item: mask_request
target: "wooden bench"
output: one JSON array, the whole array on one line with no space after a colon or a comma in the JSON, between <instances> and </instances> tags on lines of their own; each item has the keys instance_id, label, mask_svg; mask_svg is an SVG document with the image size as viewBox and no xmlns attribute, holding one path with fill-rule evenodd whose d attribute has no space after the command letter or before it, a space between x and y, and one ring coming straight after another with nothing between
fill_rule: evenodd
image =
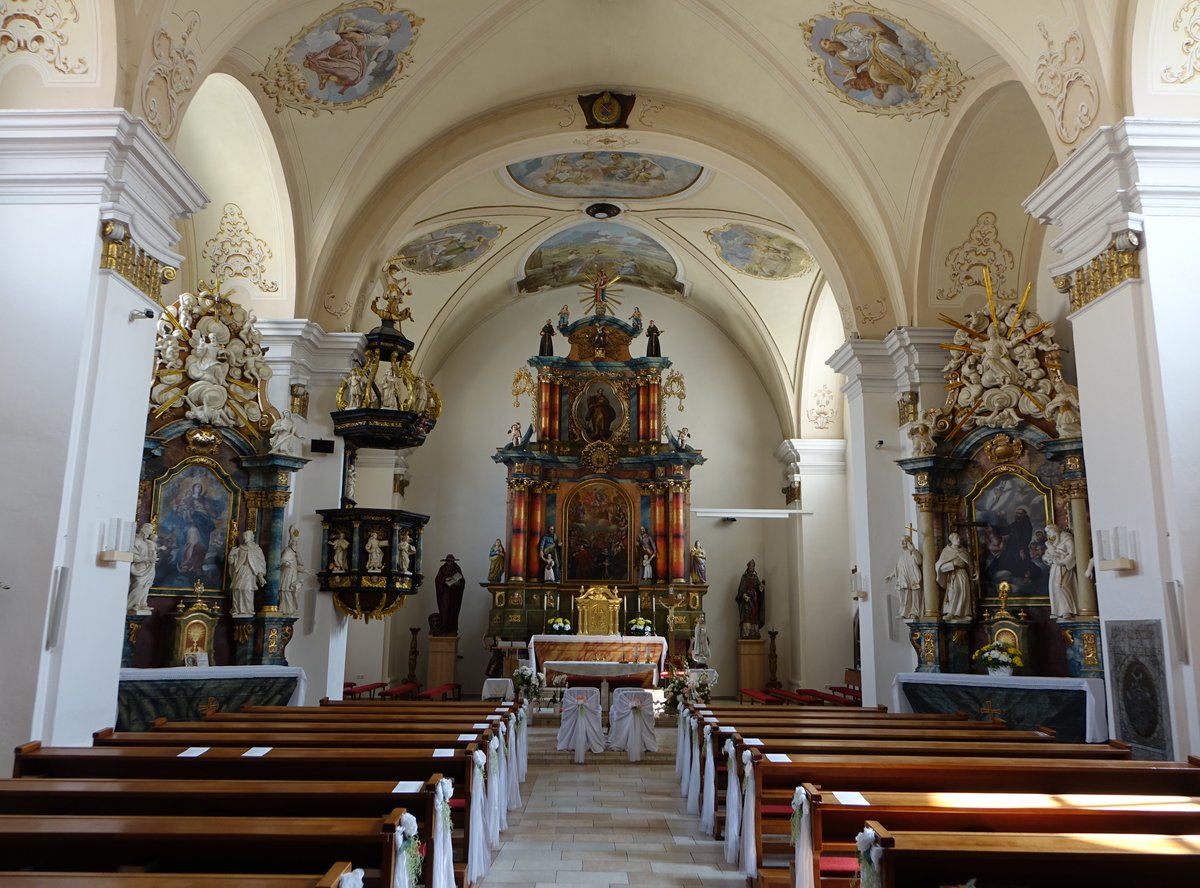
<instances>
[{"instance_id":1,"label":"wooden bench","mask_svg":"<svg viewBox=\"0 0 1200 888\"><path fill-rule=\"evenodd\" d=\"M406 682L387 688L379 692L379 697L383 699L402 699L414 697L420 690L420 684L415 682Z\"/></svg>"},{"instance_id":2,"label":"wooden bench","mask_svg":"<svg viewBox=\"0 0 1200 888\"><path fill-rule=\"evenodd\" d=\"M472 719L443 721L367 720L352 716L343 719L286 721L273 718L267 719L248 717L241 718L180 722L171 722L164 719L157 720L150 728L151 735L180 731L195 733L229 733L243 731L263 731L329 733L367 733L384 734L401 732L410 727L413 733L430 734L459 734L489 732L494 731L497 721L478 722Z\"/></svg>"},{"instance_id":3,"label":"wooden bench","mask_svg":"<svg viewBox=\"0 0 1200 888\"><path fill-rule=\"evenodd\" d=\"M747 698L753 702L757 702L764 705L779 705L782 701L772 696L766 692L748 688L740 688L738 692L739 698L739 702L743 702Z\"/></svg>"},{"instance_id":4,"label":"wooden bench","mask_svg":"<svg viewBox=\"0 0 1200 888\"><path fill-rule=\"evenodd\" d=\"M376 692L387 687L387 682L374 682L344 689L343 694L354 699L364 694L368 694L369 698L374 698Z\"/></svg>"},{"instance_id":5,"label":"wooden bench","mask_svg":"<svg viewBox=\"0 0 1200 888\"><path fill-rule=\"evenodd\" d=\"M818 705L821 701L814 696L801 692L779 688L775 689L770 689L766 692L771 696L776 698L785 703L791 703L799 705Z\"/></svg>"},{"instance_id":6,"label":"wooden bench","mask_svg":"<svg viewBox=\"0 0 1200 888\"><path fill-rule=\"evenodd\" d=\"M324 875L290 875L257 873L252 876L242 873L177 874L157 872L115 873L81 872L0 872L0 888L225 888L246 888L251 884L259 888L337 888L342 875L353 870L349 862L335 863Z\"/></svg>"},{"instance_id":7,"label":"wooden bench","mask_svg":"<svg viewBox=\"0 0 1200 888\"><path fill-rule=\"evenodd\" d=\"M275 731L268 726L265 730L251 729L230 732L197 730L132 732L117 732L110 728L95 732L92 739L95 746L184 746L283 748L332 747L392 747L406 749L461 748L486 744L491 732L407 733L395 729L370 733L340 732Z\"/></svg>"},{"instance_id":8,"label":"wooden bench","mask_svg":"<svg viewBox=\"0 0 1200 888\"><path fill-rule=\"evenodd\" d=\"M419 692L415 695L417 699L428 700L460 700L461 696L461 684L457 683L448 683Z\"/></svg>"},{"instance_id":9,"label":"wooden bench","mask_svg":"<svg viewBox=\"0 0 1200 888\"><path fill-rule=\"evenodd\" d=\"M861 692L861 671L858 669L849 668L845 670L842 686L830 686L829 689L833 693L845 696L861 704L862 695Z\"/></svg>"},{"instance_id":10,"label":"wooden bench","mask_svg":"<svg viewBox=\"0 0 1200 888\"><path fill-rule=\"evenodd\" d=\"M803 705L817 703L839 706L858 707L858 702L846 697L811 688L800 688L793 692L780 689L771 689L768 693L785 701Z\"/></svg>"},{"instance_id":11,"label":"wooden bench","mask_svg":"<svg viewBox=\"0 0 1200 888\"><path fill-rule=\"evenodd\" d=\"M0 815L0 870L63 870L78 869L114 871L124 867L151 867L169 872L310 873L328 867L327 860L346 860L367 870L370 884L391 887L396 854L395 834L404 810L396 808L383 818L219 817L108 815Z\"/></svg>"}]
</instances>

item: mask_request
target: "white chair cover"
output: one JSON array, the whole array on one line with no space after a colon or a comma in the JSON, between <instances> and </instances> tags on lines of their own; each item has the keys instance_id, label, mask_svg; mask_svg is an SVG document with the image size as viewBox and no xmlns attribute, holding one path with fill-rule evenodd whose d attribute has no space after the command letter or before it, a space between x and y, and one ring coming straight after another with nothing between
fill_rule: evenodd
<instances>
[{"instance_id":1,"label":"white chair cover","mask_svg":"<svg viewBox=\"0 0 1200 888\"><path fill-rule=\"evenodd\" d=\"M586 752L601 753L605 747L605 738L601 723L601 714L598 689L590 687L567 688L563 698L560 728L557 739L557 750L574 751L574 763L585 763Z\"/></svg>"},{"instance_id":2,"label":"white chair cover","mask_svg":"<svg viewBox=\"0 0 1200 888\"><path fill-rule=\"evenodd\" d=\"M715 809L716 799L715 776L715 767L713 747L713 725L705 723L703 730L703 748L704 752L703 771L703 783L700 802L700 828L703 833L710 836L715 836Z\"/></svg>"},{"instance_id":3,"label":"white chair cover","mask_svg":"<svg viewBox=\"0 0 1200 888\"><path fill-rule=\"evenodd\" d=\"M454 888L455 884L451 838L452 825L449 801L453 794L453 785L451 780L444 778L439 782L435 792L435 814L432 832L433 854L433 871L428 878L430 888Z\"/></svg>"},{"instance_id":4,"label":"white chair cover","mask_svg":"<svg viewBox=\"0 0 1200 888\"><path fill-rule=\"evenodd\" d=\"M363 879L365 874L364 869L357 868L341 875L337 883L337 888L363 888Z\"/></svg>"},{"instance_id":5,"label":"white chair cover","mask_svg":"<svg viewBox=\"0 0 1200 888\"><path fill-rule=\"evenodd\" d=\"M723 749L727 759L727 785L725 830L725 855L728 865L738 865L740 857L741 841L740 829L742 808L741 801L741 788L736 765L736 749L731 739L726 739Z\"/></svg>"},{"instance_id":6,"label":"white chair cover","mask_svg":"<svg viewBox=\"0 0 1200 888\"><path fill-rule=\"evenodd\" d=\"M687 732L686 719L686 710L681 702L677 708L677 726L676 765L675 770L676 776L682 779L685 772L685 748Z\"/></svg>"},{"instance_id":7,"label":"white chair cover","mask_svg":"<svg viewBox=\"0 0 1200 888\"><path fill-rule=\"evenodd\" d=\"M792 803L793 812L792 825L792 835L795 846L795 876L797 888L816 888L815 880L809 800L806 790L802 787L796 787Z\"/></svg>"},{"instance_id":8,"label":"white chair cover","mask_svg":"<svg viewBox=\"0 0 1200 888\"><path fill-rule=\"evenodd\" d=\"M688 794L688 789L692 771L691 763L693 744L691 739L695 732L697 723L696 719L688 715L680 717L686 720L685 739L683 746L683 765L680 784L680 796L686 798Z\"/></svg>"},{"instance_id":9,"label":"white chair cover","mask_svg":"<svg viewBox=\"0 0 1200 888\"><path fill-rule=\"evenodd\" d=\"M522 801L520 791L520 765L518 748L519 744L518 736L521 729L521 715L519 711L507 733L506 762L507 786L506 784L508 810L516 810L522 807Z\"/></svg>"},{"instance_id":10,"label":"white chair cover","mask_svg":"<svg viewBox=\"0 0 1200 888\"><path fill-rule=\"evenodd\" d=\"M610 749L627 751L628 762L639 762L644 751L658 752L654 726L654 711L653 697L649 690L638 688L619 688L614 691L609 713L608 745Z\"/></svg>"},{"instance_id":11,"label":"white chair cover","mask_svg":"<svg viewBox=\"0 0 1200 888\"><path fill-rule=\"evenodd\" d=\"M742 790L742 824L741 873L751 879L757 879L757 837L755 815L756 786L750 750L744 750L742 756L744 775Z\"/></svg>"},{"instance_id":12,"label":"white chair cover","mask_svg":"<svg viewBox=\"0 0 1200 888\"><path fill-rule=\"evenodd\" d=\"M701 723L698 719L693 721L692 735L693 734L687 797L687 810L689 814L700 814L701 764Z\"/></svg>"},{"instance_id":13,"label":"white chair cover","mask_svg":"<svg viewBox=\"0 0 1200 888\"><path fill-rule=\"evenodd\" d=\"M414 816L406 812L402 817L400 824L394 835L395 854L394 852L392 888L417 888L417 880L412 877L419 874L420 861L417 842L417 822ZM418 873L409 873L409 858L415 857Z\"/></svg>"},{"instance_id":14,"label":"white chair cover","mask_svg":"<svg viewBox=\"0 0 1200 888\"><path fill-rule=\"evenodd\" d=\"M494 735L489 742L488 749L488 759L486 779L487 817L489 847L493 850L499 849L501 795L499 775L499 739Z\"/></svg>"},{"instance_id":15,"label":"white chair cover","mask_svg":"<svg viewBox=\"0 0 1200 888\"><path fill-rule=\"evenodd\" d=\"M509 768L507 735L508 731L507 717L498 722L497 758L499 763L498 777L499 783L498 787L500 795L497 805L499 827L501 831L507 830L508 826L507 818L508 804L508 772Z\"/></svg>"},{"instance_id":16,"label":"white chair cover","mask_svg":"<svg viewBox=\"0 0 1200 888\"><path fill-rule=\"evenodd\" d=\"M522 783L526 780L528 764L528 722L531 706L530 701L524 701L518 715L518 762L519 766L518 781Z\"/></svg>"},{"instance_id":17,"label":"white chair cover","mask_svg":"<svg viewBox=\"0 0 1200 888\"><path fill-rule=\"evenodd\" d=\"M474 884L485 876L490 868L490 853L488 849L489 834L486 813L488 805L485 783L485 770L487 757L483 750L477 749L473 753L474 766L475 770L473 784L475 789L469 814L469 827L470 833L468 845L466 879L468 884Z\"/></svg>"}]
</instances>

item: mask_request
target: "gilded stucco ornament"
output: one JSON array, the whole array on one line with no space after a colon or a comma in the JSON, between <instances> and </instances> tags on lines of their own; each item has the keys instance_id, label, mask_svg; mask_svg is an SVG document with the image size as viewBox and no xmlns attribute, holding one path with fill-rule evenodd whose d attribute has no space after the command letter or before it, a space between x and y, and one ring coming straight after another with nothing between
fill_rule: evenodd
<instances>
[{"instance_id":1,"label":"gilded stucco ornament","mask_svg":"<svg viewBox=\"0 0 1200 888\"><path fill-rule=\"evenodd\" d=\"M1086 49L1083 38L1078 29L1072 29L1067 35L1060 50L1051 38L1044 22L1038 21L1038 28L1048 47L1038 60L1035 75L1035 87L1039 95L1047 99L1046 106L1052 113L1057 135L1064 144L1074 144L1095 120L1098 112L1099 94L1096 81L1082 63Z\"/></svg>"},{"instance_id":2,"label":"gilded stucco ornament","mask_svg":"<svg viewBox=\"0 0 1200 888\"><path fill-rule=\"evenodd\" d=\"M195 83L199 69L196 52L189 44L189 40L200 24L199 14L192 10L188 14L186 27L177 44L164 23L154 37L151 46L154 59L142 88L142 107L145 118L158 135L165 140L174 135L182 116L181 111L187 96Z\"/></svg>"},{"instance_id":3,"label":"gilded stucco ornament","mask_svg":"<svg viewBox=\"0 0 1200 888\"><path fill-rule=\"evenodd\" d=\"M236 203L227 203L215 235L206 242L201 256L210 261L213 278L225 282L234 277L241 277L256 285L262 292L278 292L279 282L267 280L266 261L272 257L272 251L265 241L254 235L242 210Z\"/></svg>"},{"instance_id":4,"label":"gilded stucco ornament","mask_svg":"<svg viewBox=\"0 0 1200 888\"><path fill-rule=\"evenodd\" d=\"M88 61L82 57L70 58L65 51L71 39L69 33L80 20L78 9L72 0L0 0L0 61L6 56L25 53L45 61L58 72L65 75L81 75L89 72Z\"/></svg>"},{"instance_id":5,"label":"gilded stucco ornament","mask_svg":"<svg viewBox=\"0 0 1200 888\"><path fill-rule=\"evenodd\" d=\"M1127 230L1114 235L1108 246L1086 263L1073 271L1053 277L1053 284L1058 291L1069 296L1072 311L1077 311L1125 281L1137 279L1141 276L1139 251L1143 248L1141 235L1137 231Z\"/></svg>"},{"instance_id":6,"label":"gilded stucco ornament","mask_svg":"<svg viewBox=\"0 0 1200 888\"><path fill-rule=\"evenodd\" d=\"M1182 31L1184 39L1180 47L1185 59L1176 67L1164 66L1160 75L1161 82L1171 84L1185 84L1194 79L1200 72L1200 0L1187 0L1178 11L1172 23L1172 30L1177 32Z\"/></svg>"}]
</instances>

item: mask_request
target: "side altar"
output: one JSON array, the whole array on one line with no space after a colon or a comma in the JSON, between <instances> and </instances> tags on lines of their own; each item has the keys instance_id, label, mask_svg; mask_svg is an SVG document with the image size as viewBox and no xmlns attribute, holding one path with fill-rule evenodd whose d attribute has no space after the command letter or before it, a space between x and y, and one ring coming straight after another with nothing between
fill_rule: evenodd
<instances>
[{"instance_id":1,"label":"side altar","mask_svg":"<svg viewBox=\"0 0 1200 888\"><path fill-rule=\"evenodd\" d=\"M585 316L572 322L566 304L560 311L556 330L569 344L566 356L554 355L555 328L549 319L542 329L539 353L514 375L513 397L533 396L533 421L525 431L514 422L511 441L492 457L507 468L506 534L493 545L488 582L483 584L492 597L488 634L504 640L524 640L543 631L550 619L561 616L580 627L577 599L593 583L611 587L619 598L618 631L625 631L634 619L648 620L654 634L683 642L702 613L707 586L702 548L690 538L690 472L706 458L687 443L686 428L673 436L666 424L666 398L685 398L683 377L660 352L659 330L652 321L644 328L637 308L628 321L613 317L613 282L602 271L593 279ZM630 346L646 332L645 356L633 357Z\"/></svg>"}]
</instances>

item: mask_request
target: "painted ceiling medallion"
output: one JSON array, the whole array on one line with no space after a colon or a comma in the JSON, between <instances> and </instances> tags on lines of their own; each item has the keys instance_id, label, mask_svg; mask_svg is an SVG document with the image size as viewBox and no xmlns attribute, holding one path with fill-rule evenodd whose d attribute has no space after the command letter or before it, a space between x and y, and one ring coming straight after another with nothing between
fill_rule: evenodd
<instances>
[{"instance_id":1,"label":"painted ceiling medallion","mask_svg":"<svg viewBox=\"0 0 1200 888\"><path fill-rule=\"evenodd\" d=\"M666 249L651 237L625 225L608 222L587 222L553 235L535 249L526 261L523 279L518 282L518 292L524 294L585 283L602 270L611 277L619 274L624 284L642 287L675 296L683 295L683 284L676 279L677 269L674 259Z\"/></svg>"},{"instance_id":2,"label":"painted ceiling medallion","mask_svg":"<svg viewBox=\"0 0 1200 888\"><path fill-rule=\"evenodd\" d=\"M509 165L505 168L516 183L527 190L547 197L630 199L660 198L680 193L696 183L704 169L700 166L674 157L613 150L596 150L537 157Z\"/></svg>"},{"instance_id":3,"label":"painted ceiling medallion","mask_svg":"<svg viewBox=\"0 0 1200 888\"><path fill-rule=\"evenodd\" d=\"M360 0L345 3L313 22L270 57L263 70L253 74L262 81L265 94L275 101L277 114L287 106L316 116L322 111L349 110L368 104L381 96L407 76L406 68L414 62L410 51L425 20L412 12L398 7L390 0Z\"/></svg>"},{"instance_id":4,"label":"painted ceiling medallion","mask_svg":"<svg viewBox=\"0 0 1200 888\"><path fill-rule=\"evenodd\" d=\"M497 239L505 230L505 226L485 221L469 221L443 227L410 240L400 247L394 258L404 265L405 270L421 274L439 274L453 271L473 263L488 251Z\"/></svg>"},{"instance_id":5,"label":"painted ceiling medallion","mask_svg":"<svg viewBox=\"0 0 1200 888\"><path fill-rule=\"evenodd\" d=\"M860 110L883 116L900 116L911 119L939 113L948 116L950 105L959 98L969 77L962 74L957 62L946 53L938 49L926 35L901 18L869 4L846 4L835 2L827 15L819 15L801 24L806 43L813 54L811 65L817 76L838 98Z\"/></svg>"},{"instance_id":6,"label":"painted ceiling medallion","mask_svg":"<svg viewBox=\"0 0 1200 888\"><path fill-rule=\"evenodd\" d=\"M809 273L817 267L815 259L805 247L787 238L760 228L740 223L730 223L718 229L710 229L705 232L722 262L734 270L754 277L771 280L780 280L799 276Z\"/></svg>"}]
</instances>

